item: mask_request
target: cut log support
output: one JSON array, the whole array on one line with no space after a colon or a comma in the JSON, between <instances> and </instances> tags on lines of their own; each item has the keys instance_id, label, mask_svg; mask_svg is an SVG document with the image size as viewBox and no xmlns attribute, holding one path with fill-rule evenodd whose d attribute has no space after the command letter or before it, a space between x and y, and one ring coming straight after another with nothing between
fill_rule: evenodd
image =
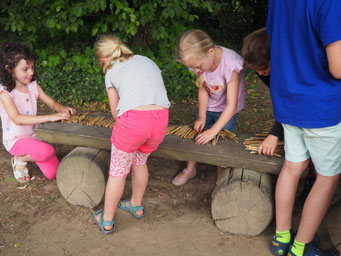
<instances>
[{"instance_id":1,"label":"cut log support","mask_svg":"<svg viewBox=\"0 0 341 256\"><path fill-rule=\"evenodd\" d=\"M110 151L98 149L81 147L76 147L61 161L57 171L57 185L63 197L70 203L76 205L80 205L88 207L95 207L103 200L110 161Z\"/></svg>"},{"instance_id":2,"label":"cut log support","mask_svg":"<svg viewBox=\"0 0 341 256\"><path fill-rule=\"evenodd\" d=\"M242 168L227 168L222 171L221 181L213 198L211 208L213 218L217 227L226 232L242 235L256 236L265 230L272 220L274 212L273 193L273 179L271 175L257 172L255 171Z\"/></svg>"}]
</instances>

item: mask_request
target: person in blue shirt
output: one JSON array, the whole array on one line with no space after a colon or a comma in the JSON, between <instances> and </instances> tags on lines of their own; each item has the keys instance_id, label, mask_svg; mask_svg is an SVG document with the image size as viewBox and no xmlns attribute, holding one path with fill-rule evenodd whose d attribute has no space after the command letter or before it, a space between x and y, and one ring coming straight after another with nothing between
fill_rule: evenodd
<instances>
[{"instance_id":1,"label":"person in blue shirt","mask_svg":"<svg viewBox=\"0 0 341 256\"><path fill-rule=\"evenodd\" d=\"M244 40L242 50L241 52L244 59L244 64L251 69L255 71L264 84L270 88L270 48L268 35L265 30L265 28L261 28L247 35ZM259 146L258 150L259 154L262 154L271 156L275 149L277 145L279 139L283 139L284 135L283 127L281 123L275 122L273 127L268 136L264 139L263 143ZM309 173L304 182L304 187L301 195L300 196L301 199L305 200L310 191L315 180L315 170L313 165L310 160L309 169ZM339 252L334 245L330 244L329 243L329 247L323 250L323 253L327 256L340 256Z\"/></svg>"},{"instance_id":2,"label":"person in blue shirt","mask_svg":"<svg viewBox=\"0 0 341 256\"><path fill-rule=\"evenodd\" d=\"M314 236L330 204L333 195L338 185L341 171L341 28L341 1L335 0L269 0L266 31L269 35L271 54L271 93L275 119L283 124L285 141L285 161L277 182L275 195L276 211L276 234L270 246L271 252L276 255L301 256L320 256L324 254L315 248L313 241ZM292 224L292 215L298 182L311 159L317 172L316 180L304 204L301 220L295 238L291 230Z\"/></svg>"}]
</instances>

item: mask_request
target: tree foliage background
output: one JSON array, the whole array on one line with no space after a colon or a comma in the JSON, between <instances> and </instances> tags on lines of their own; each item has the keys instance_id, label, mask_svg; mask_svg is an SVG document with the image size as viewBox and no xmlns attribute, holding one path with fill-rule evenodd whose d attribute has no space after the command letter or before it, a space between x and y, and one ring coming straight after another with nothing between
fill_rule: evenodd
<instances>
[{"instance_id":1,"label":"tree foliage background","mask_svg":"<svg viewBox=\"0 0 341 256\"><path fill-rule=\"evenodd\" d=\"M103 82L103 75L94 58L94 48L96 40L100 34L111 33L119 37L131 47L135 53L145 55L154 60L161 68L170 99L186 99L195 97L196 92L193 75L184 67L175 61L177 38L186 30L192 28L198 28L207 32L217 44L231 48L238 51L241 46L243 37L254 30L265 26L267 1L263 0L232 0L228 1L208 0L54 0L0 0L0 39L2 47L7 43L18 42L25 42L33 48L38 56L36 67L39 83L50 95L58 101L78 106L93 101L107 103L107 98Z\"/></svg>"}]
</instances>

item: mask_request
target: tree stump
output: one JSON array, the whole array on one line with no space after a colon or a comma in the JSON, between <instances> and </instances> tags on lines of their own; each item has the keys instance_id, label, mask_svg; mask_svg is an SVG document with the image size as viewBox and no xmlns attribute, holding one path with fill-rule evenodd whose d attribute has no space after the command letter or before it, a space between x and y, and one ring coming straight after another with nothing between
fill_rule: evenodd
<instances>
[{"instance_id":1,"label":"tree stump","mask_svg":"<svg viewBox=\"0 0 341 256\"><path fill-rule=\"evenodd\" d=\"M252 170L240 168L227 168L222 170L221 182L219 184L211 205L212 216L215 221L215 225L222 230L234 234L256 236L265 230L272 220L274 212L273 193L273 179L271 175L257 172Z\"/></svg>"},{"instance_id":2,"label":"tree stump","mask_svg":"<svg viewBox=\"0 0 341 256\"><path fill-rule=\"evenodd\" d=\"M82 147L77 147L61 160L57 173L57 185L63 197L70 203L76 205L82 205L88 207L95 207L102 201L105 193L105 188L110 162L110 152L106 150Z\"/></svg>"}]
</instances>

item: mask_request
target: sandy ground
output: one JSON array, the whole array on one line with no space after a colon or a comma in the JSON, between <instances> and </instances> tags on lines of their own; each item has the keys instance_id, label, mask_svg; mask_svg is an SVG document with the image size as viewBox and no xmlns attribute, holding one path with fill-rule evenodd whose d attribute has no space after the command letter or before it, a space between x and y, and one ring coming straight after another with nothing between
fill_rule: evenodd
<instances>
[{"instance_id":1,"label":"sandy ground","mask_svg":"<svg viewBox=\"0 0 341 256\"><path fill-rule=\"evenodd\" d=\"M202 164L198 165L198 176L183 187L174 187L169 183L176 170L184 166L182 162L161 158L151 157L149 162L150 170L150 179L144 202L147 212L145 218L138 220L134 219L130 214L119 209L117 213L117 229L115 233L105 236L99 230L98 226L93 223L92 216L93 212L102 206L92 209L72 205L65 201L59 192L55 181L50 181L44 178L36 166L31 165L31 169L35 178L30 185L23 189L19 189L23 186L14 181L11 174L8 154L2 150L0 161L1 170L0 195L0 255L132 255L229 255L233 256L256 255L271 255L267 248L274 231L274 222L261 235L254 237L237 236L225 233L216 228L210 216L211 192L213 190L216 177L215 167ZM130 196L131 183L128 179L124 197ZM295 223L299 220L300 211L295 211ZM331 221L330 226L341 224ZM340 214L335 214L335 219L339 218ZM301 204L299 198L297 205Z\"/></svg>"},{"instance_id":2,"label":"sandy ground","mask_svg":"<svg viewBox=\"0 0 341 256\"><path fill-rule=\"evenodd\" d=\"M274 222L261 234L255 237L238 236L222 232L214 224L211 217L211 193L214 188L216 179L216 167L202 164L198 165L198 175L187 184L181 187L173 187L170 182L177 170L184 167L185 163L169 159L150 157L149 162L150 178L144 202L147 212L146 216L139 220L133 218L130 214L119 209L116 214L117 228L115 233L106 236L102 234L92 218L94 212L102 207L102 203L95 209L91 209L72 205L65 201L58 189L55 181L45 179L35 164L30 164L29 168L35 179L27 186L18 183L14 180L10 164L10 155L0 146L0 256L25 255L43 255L60 256L81 255L140 255L144 256L155 255L173 256L208 255L241 256L250 255L269 256L268 246L274 233ZM268 120L271 116L271 106L268 91L264 91L264 87L251 87L247 89L248 94L246 111L239 116L238 129L252 133L258 130L262 120ZM341 242L341 206L337 206L325 223L332 235L334 244ZM178 115L170 117L172 122L189 123L185 120L193 115L194 106L190 106L191 111L177 111ZM59 145L55 147L59 160L73 149L71 147ZM294 218L294 229L299 221L302 202L298 197L295 209ZM124 197L129 197L131 193L131 181L128 177ZM341 197L340 187L334 202ZM337 247L341 251L341 244ZM329 233L324 233L326 238Z\"/></svg>"}]
</instances>

